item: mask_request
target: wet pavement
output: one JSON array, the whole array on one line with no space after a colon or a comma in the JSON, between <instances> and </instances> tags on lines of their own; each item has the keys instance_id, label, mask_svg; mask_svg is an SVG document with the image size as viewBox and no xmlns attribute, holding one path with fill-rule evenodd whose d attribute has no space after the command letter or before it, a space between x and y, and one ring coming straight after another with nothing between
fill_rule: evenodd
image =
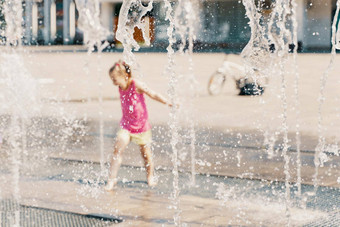
<instances>
[{"instance_id":1,"label":"wet pavement","mask_svg":"<svg viewBox=\"0 0 340 227\"><path fill-rule=\"evenodd\" d=\"M242 132L242 138L240 138L240 132L236 133L232 132L222 132L218 130L204 128L196 129L196 141L194 145L194 157L191 153L192 147L190 138L186 137L188 129L182 128L179 135L183 135L178 141L178 166L180 171L185 172L191 172L193 158L195 161L195 171L200 174L208 174L218 176L223 176L241 178L284 182L286 177L284 170L285 159L282 155L282 148L278 146L273 149L272 153L268 153L268 148L262 144L262 136L253 131ZM69 146L67 151L60 152L60 149L47 149L50 157L71 160L78 160L97 163L104 162L108 162L112 154L115 134L118 129L114 127L104 127L103 150L103 154L101 154L100 147L100 135L91 131L84 137L76 137L83 142L83 146ZM152 148L154 156L155 168L163 170L168 170L173 168L172 157L172 149L170 144L171 138L168 132L168 126L160 125L154 125L153 130L153 144ZM319 185L339 188L338 175L340 171L340 157L330 153L326 162L317 169L319 173L317 178ZM314 185L315 166L314 161L314 150L301 150L300 156L301 164L301 181L303 184ZM123 154L123 164L130 166L142 167L143 163L141 157L138 146L131 143ZM292 146L288 152L289 162L289 175L291 183L297 183L297 171L298 167L297 160L297 151ZM86 126L96 128L98 125L98 121ZM313 138L307 137L303 141L313 141ZM111 126L119 124L111 122ZM110 125L109 123L105 123L106 126Z\"/></svg>"},{"instance_id":2,"label":"wet pavement","mask_svg":"<svg viewBox=\"0 0 340 227\"><path fill-rule=\"evenodd\" d=\"M301 197L297 191L297 152L295 136L295 107L289 107L289 170L290 192L288 200L284 183L287 176L284 166L285 161L282 155L282 130L280 102L275 91L278 85L276 80L272 79L272 88L268 89L262 97L239 97L232 83L227 83L222 96L207 96L206 85L209 76L222 62L224 56L220 54L195 54L194 58L198 92L191 115L181 108L180 137L178 142L180 194L178 198L174 200L172 152L169 133L169 109L148 99L150 118L153 129L153 150L156 169L159 181L157 187L151 188L147 185L141 156L136 146L131 143L123 156L123 165L119 172L119 181L117 189L108 193L103 190L107 175L107 164L111 154L121 112L116 89L105 74L110 65L122 56L118 53L108 53L89 56L82 52L57 51L49 52L29 50L30 54L24 56L28 69L39 82L42 90L38 97L42 102L40 114L31 118L25 134L28 146L24 149L10 149L8 136L4 135L4 143L0 151L0 201L14 201L15 209L1 208L1 223L15 223L15 213L25 214L24 208L37 209L48 213L51 221L60 211L67 226L79 226L72 220L80 220L78 214L90 223L94 215L99 222L93 226L117 225L126 226L174 226L174 217L180 217L180 222L185 226L287 226L289 219L292 226L340 226L339 156L334 141L338 140L337 129L340 125L336 105L335 78L330 75L329 88L326 92L326 101L322 112L324 120L322 134L326 139L328 147L322 154L325 162L318 170L318 189L313 188L315 171L314 156L319 137L317 126L317 96L319 85L319 78L328 61L328 55L299 55L301 79L300 99L301 103ZM153 89L166 94L168 87L166 76L162 76L166 60L166 54L137 54L145 80ZM195 182L192 186L191 162L191 140L188 119L195 120ZM6 110L1 109L1 131L7 133L10 118ZM292 86L288 87L289 106L293 101ZM241 61L238 55L229 55L228 59L237 62ZM24 216L19 219L23 222L39 223L34 219L27 221ZM317 67L312 70L306 67L314 62ZM34 226L51 226L44 218L43 224ZM286 212L286 202L288 201L290 218ZM289 84L293 84L293 77L288 77Z\"/></svg>"},{"instance_id":3,"label":"wet pavement","mask_svg":"<svg viewBox=\"0 0 340 227\"><path fill-rule=\"evenodd\" d=\"M190 185L191 173L181 172L179 176L180 194L179 199L174 199L172 184L174 179L171 170L157 170L158 185L151 188L147 185L144 168L123 165L119 172L119 182L117 188L111 192L104 192L105 179L101 174L101 167L99 163L62 159L49 158L44 160L26 160L35 165L23 165L19 184L20 204L24 206L83 215L87 217L95 215L110 220L112 225L133 226L169 226L174 225L174 217L178 211L182 224L189 226L223 226L232 225L251 226L255 225L268 226L287 226L287 219L285 213L285 188L283 183L263 180L254 180L199 174L195 176L195 185ZM322 218L327 220L328 214L339 210L339 189L327 187L319 187L316 196L312 195L314 188L303 184L302 189L303 198L299 198L296 194L296 189L292 188L290 201L291 223L294 226L306 225ZM0 178L3 183L9 186L2 191L2 198L13 196L12 177L7 169L2 166ZM179 204L178 209L174 209L175 201ZM69 217L70 223L63 226L73 226ZM119 225L116 220L122 221Z\"/></svg>"}]
</instances>

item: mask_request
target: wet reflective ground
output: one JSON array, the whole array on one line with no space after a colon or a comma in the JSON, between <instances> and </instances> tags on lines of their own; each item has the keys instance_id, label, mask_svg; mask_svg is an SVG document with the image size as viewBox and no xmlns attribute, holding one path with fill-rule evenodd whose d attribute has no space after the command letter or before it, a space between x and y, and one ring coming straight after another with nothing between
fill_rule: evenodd
<instances>
[{"instance_id":1,"label":"wet reflective ground","mask_svg":"<svg viewBox=\"0 0 340 227\"><path fill-rule=\"evenodd\" d=\"M172 191L173 175L170 168L158 168L157 173L159 182L156 187L151 188L147 185L144 168L137 166L123 165L119 172L119 181L116 191L106 193L103 189L106 177L100 176L101 167L99 162L83 161L79 159L67 159L66 154L64 158L48 157L44 159L26 158L21 170L19 189L21 194L19 201L23 205L56 210L62 210L73 213L87 215L95 213L103 216L108 215L122 219L126 225L131 226L142 223L153 226L173 224ZM284 226L286 222L285 209L285 188L283 183L269 180L253 180L214 175L196 174L196 186L190 186L191 173L182 171L179 176L180 194L180 205L182 221L190 226L200 225L223 226L227 224L255 225L259 224ZM302 199L296 195L296 188L292 183L291 200L291 219L293 224L300 226L304 225L311 226L318 221L323 220L323 223L339 224L340 200L340 188L319 187L316 196L312 194L314 190L312 186L302 185ZM13 198L13 179L10 172L11 165L9 157L2 152L1 163L2 161L0 179L7 188L2 188L2 199ZM200 212L204 213L196 216Z\"/></svg>"},{"instance_id":2,"label":"wet reflective ground","mask_svg":"<svg viewBox=\"0 0 340 227\"><path fill-rule=\"evenodd\" d=\"M195 186L191 186L191 161L187 122L182 122L178 147L179 155L180 205L176 212L173 206L173 181L170 140L168 132L169 109L150 100L148 104L153 130L153 151L159 182L153 189L147 186L141 156L136 146L131 144L123 155L123 165L119 173L120 178L117 189L109 194L103 190L107 174L107 164L99 161L107 162L111 154L121 112L117 91L107 77L105 69L122 56L118 53L106 53L102 55L102 63L98 63L95 54L88 59L85 53L65 53L51 54L46 52L32 53L25 57L29 70L39 82L43 91L36 99L43 100L43 107L37 116L30 118L25 132L16 136L27 140L27 149L9 149L9 137L13 136L8 121L11 115L1 108L1 130L4 142L0 152L0 199L14 201L26 206L86 215L95 214L123 218L122 226L159 226L174 225L173 214L180 212L181 222L191 226L216 226L237 225L286 226L288 218L285 213L284 161L282 155L281 121L279 117L282 113L277 95L280 84L273 78L270 89L261 97L239 97L233 83L229 80L220 96L207 96L206 86L208 78L221 64L224 56L220 54L198 54L193 56L199 85L197 98L194 103L196 111L192 117L196 122L195 165L197 174ZM296 184L297 174L297 155L295 137L295 120L289 121L289 146L291 189L289 204L292 226L302 226L339 225L339 169L340 157L336 155L337 147L328 147L323 155L328 158L319 170L319 186L315 195L313 186L314 164L314 152L318 141L317 124L317 92L319 88L319 79L329 61L324 55L307 55L299 55L299 70L301 74L301 150L302 196L298 197ZM337 103L337 79L331 74L323 113L324 119L324 134L329 145L335 144L339 127ZM138 54L145 74L144 80L153 88L165 94L168 88L167 77L161 77L166 60L166 54ZM101 104L104 129L104 155L100 154L99 111ZM98 75L103 76L103 102L99 103ZM89 76L84 80L84 61L92 62L88 66ZM229 55L228 60L240 62L239 55ZM295 117L295 109L290 107L288 116ZM271 143L264 144L266 130L268 140L273 139ZM14 176L20 171L20 179ZM293 100L293 95L287 97Z\"/></svg>"}]
</instances>

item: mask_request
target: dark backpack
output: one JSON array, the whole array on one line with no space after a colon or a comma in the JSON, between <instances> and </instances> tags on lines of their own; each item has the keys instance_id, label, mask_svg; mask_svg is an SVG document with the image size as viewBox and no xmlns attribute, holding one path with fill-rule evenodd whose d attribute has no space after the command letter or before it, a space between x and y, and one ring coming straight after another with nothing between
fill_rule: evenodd
<instances>
[{"instance_id":1,"label":"dark backpack","mask_svg":"<svg viewBox=\"0 0 340 227\"><path fill-rule=\"evenodd\" d=\"M237 87L240 91L238 95L247 96L253 96L262 95L264 91L264 88L258 84L252 83L254 82L249 82L249 80L245 79L240 79L236 81Z\"/></svg>"}]
</instances>

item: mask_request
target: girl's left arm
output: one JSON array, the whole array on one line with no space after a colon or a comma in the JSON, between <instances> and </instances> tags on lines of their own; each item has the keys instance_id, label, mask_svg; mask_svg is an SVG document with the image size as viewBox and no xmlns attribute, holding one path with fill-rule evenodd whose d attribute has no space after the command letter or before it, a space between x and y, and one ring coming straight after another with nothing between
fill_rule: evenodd
<instances>
[{"instance_id":1,"label":"girl's left arm","mask_svg":"<svg viewBox=\"0 0 340 227\"><path fill-rule=\"evenodd\" d=\"M150 97L151 98L157 101L167 105L171 107L172 105L167 99L160 94L152 90L144 83L135 80L135 84L138 92L140 93L144 93Z\"/></svg>"}]
</instances>

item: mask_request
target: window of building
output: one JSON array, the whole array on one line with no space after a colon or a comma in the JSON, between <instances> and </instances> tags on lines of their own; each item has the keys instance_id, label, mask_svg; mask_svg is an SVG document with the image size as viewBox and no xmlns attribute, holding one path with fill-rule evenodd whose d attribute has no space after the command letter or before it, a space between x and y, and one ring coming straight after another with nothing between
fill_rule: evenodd
<instances>
[{"instance_id":1,"label":"window of building","mask_svg":"<svg viewBox=\"0 0 340 227\"><path fill-rule=\"evenodd\" d=\"M250 35L250 29L248 25L248 20L245 15L245 11L244 7L242 3L238 1L207 1L203 3L201 15L203 24L202 30L200 34L198 34L198 40L216 45L218 47L228 47L235 48L245 45L249 39Z\"/></svg>"}]
</instances>

